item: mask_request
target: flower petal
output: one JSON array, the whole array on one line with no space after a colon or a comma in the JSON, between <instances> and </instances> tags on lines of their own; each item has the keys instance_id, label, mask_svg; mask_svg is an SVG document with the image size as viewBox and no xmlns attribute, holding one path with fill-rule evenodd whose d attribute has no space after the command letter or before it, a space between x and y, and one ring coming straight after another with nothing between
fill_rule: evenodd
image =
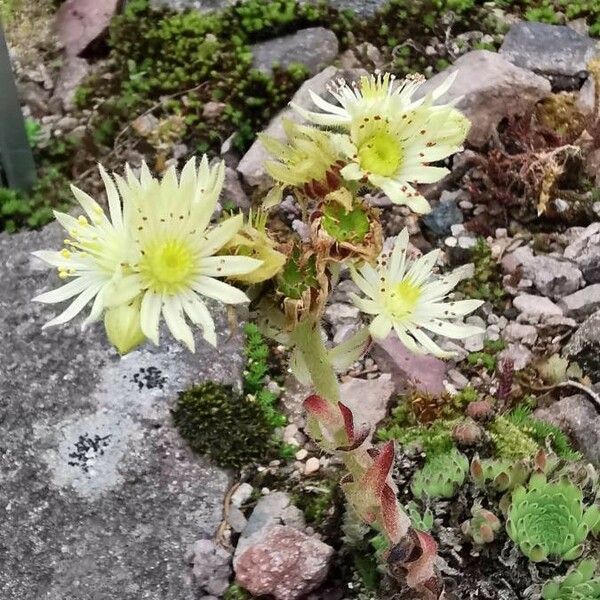
<instances>
[{"instance_id":1,"label":"flower petal","mask_svg":"<svg viewBox=\"0 0 600 600\"><path fill-rule=\"evenodd\" d=\"M249 302L249 299L244 292L233 286L213 278L204 276L199 276L192 284L192 288L199 294L230 304L236 304Z\"/></svg>"},{"instance_id":2,"label":"flower petal","mask_svg":"<svg viewBox=\"0 0 600 600\"><path fill-rule=\"evenodd\" d=\"M160 294L149 290L144 295L142 299L140 314L140 324L143 334L157 346L159 342L159 323L162 304L162 298Z\"/></svg>"}]
</instances>

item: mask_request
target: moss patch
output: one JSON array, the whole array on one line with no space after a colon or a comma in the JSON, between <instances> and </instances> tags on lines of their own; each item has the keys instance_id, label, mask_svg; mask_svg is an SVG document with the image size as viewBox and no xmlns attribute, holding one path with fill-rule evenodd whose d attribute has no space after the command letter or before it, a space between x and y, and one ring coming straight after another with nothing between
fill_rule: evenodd
<instances>
[{"instance_id":1,"label":"moss patch","mask_svg":"<svg viewBox=\"0 0 600 600\"><path fill-rule=\"evenodd\" d=\"M224 467L239 468L249 463L266 461L274 455L275 445L272 440L272 428L259 404L242 396L231 387L212 382L207 382L180 394L175 408L172 412L174 423L182 436L197 453L209 455L219 465Z\"/></svg>"}]
</instances>

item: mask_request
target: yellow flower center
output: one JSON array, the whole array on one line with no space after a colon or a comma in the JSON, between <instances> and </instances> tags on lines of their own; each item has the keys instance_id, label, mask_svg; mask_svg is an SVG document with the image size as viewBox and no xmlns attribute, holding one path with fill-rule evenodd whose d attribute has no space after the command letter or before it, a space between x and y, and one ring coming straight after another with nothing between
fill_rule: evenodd
<instances>
[{"instance_id":1,"label":"yellow flower center","mask_svg":"<svg viewBox=\"0 0 600 600\"><path fill-rule=\"evenodd\" d=\"M396 138L385 131L379 131L367 139L359 146L358 153L361 168L365 171L383 176L390 176L396 173L402 162L403 156L403 151Z\"/></svg>"},{"instance_id":2,"label":"yellow flower center","mask_svg":"<svg viewBox=\"0 0 600 600\"><path fill-rule=\"evenodd\" d=\"M412 314L417 306L419 300L421 296L421 288L408 279L405 279L400 282L390 287L386 294L385 305L392 316L396 319L401 319Z\"/></svg>"},{"instance_id":3,"label":"yellow flower center","mask_svg":"<svg viewBox=\"0 0 600 600\"><path fill-rule=\"evenodd\" d=\"M195 270L194 256L190 247L183 240L170 240L159 242L144 249L144 254L139 264L140 273L146 280L147 286L158 293L176 294L188 283Z\"/></svg>"}]
</instances>

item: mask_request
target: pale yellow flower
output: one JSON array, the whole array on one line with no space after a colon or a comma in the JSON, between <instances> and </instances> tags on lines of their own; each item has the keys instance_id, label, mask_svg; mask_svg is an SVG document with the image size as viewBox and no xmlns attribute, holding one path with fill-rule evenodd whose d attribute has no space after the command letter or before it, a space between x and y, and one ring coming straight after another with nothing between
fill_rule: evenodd
<instances>
[{"instance_id":1,"label":"pale yellow flower","mask_svg":"<svg viewBox=\"0 0 600 600\"><path fill-rule=\"evenodd\" d=\"M351 294L352 301L361 311L374 317L369 327L371 334L377 338L386 338L393 329L406 347L416 353L426 353L441 357L449 357L453 355L441 349L424 330L437 335L453 339L463 339L482 332L480 328L460 322L461 318L475 310L483 303L479 300L445 301L447 295L464 276L462 268L443 277L435 276L432 271L440 252L436 249L415 261L407 260L408 233L405 228L398 236L391 256L384 253L378 258L377 269L366 263L360 270L352 269L352 278L367 298Z\"/></svg>"},{"instance_id":2,"label":"pale yellow flower","mask_svg":"<svg viewBox=\"0 0 600 600\"><path fill-rule=\"evenodd\" d=\"M414 77L397 83L389 74L361 78L357 86L342 85L332 93L341 106L334 105L312 93L312 100L323 112L314 112L295 106L296 110L308 120L321 125L337 127L346 133L331 138L350 162L340 172L346 180L362 180L383 191L394 203L405 204L418 213L429 212L428 201L412 186L418 183L433 183L448 174L448 169L429 165L460 150L468 132L470 123L460 112L450 105L433 105L434 101L446 92L456 77L451 74L441 86L416 101L412 98L425 80Z\"/></svg>"},{"instance_id":3,"label":"pale yellow flower","mask_svg":"<svg viewBox=\"0 0 600 600\"><path fill-rule=\"evenodd\" d=\"M74 193L86 211L90 220L57 213L57 218L69 232L68 248L60 252L37 252L37 256L58 267L62 278L75 277L73 281L54 291L38 296L36 300L44 302L59 302L79 294L69 308L46 326L63 323L75 317L91 299L95 298L88 321L98 319L106 308L118 307L140 297L139 312L141 333L157 345L159 341L159 323L162 315L173 336L194 352L194 337L186 319L202 328L204 337L210 344L216 345L216 334L213 320L203 298L211 298L230 304L247 302L248 298L243 292L218 278L247 274L261 266L261 261L247 256L219 256L215 255L237 232L242 225L242 215L232 217L214 227L208 227L224 181L224 163L211 168L205 155L197 169L194 158L186 164L178 180L174 167L169 169L161 180L153 178L144 162L138 179L128 167L125 178L115 175L113 181L101 167L101 173L106 187L112 223L93 199L74 187Z\"/></svg>"}]
</instances>

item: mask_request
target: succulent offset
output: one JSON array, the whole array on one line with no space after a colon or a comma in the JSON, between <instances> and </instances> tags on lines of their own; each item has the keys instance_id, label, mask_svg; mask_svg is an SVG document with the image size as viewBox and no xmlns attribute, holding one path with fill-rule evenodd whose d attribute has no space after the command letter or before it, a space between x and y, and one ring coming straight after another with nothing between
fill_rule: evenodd
<instances>
[{"instance_id":1,"label":"succulent offset","mask_svg":"<svg viewBox=\"0 0 600 600\"><path fill-rule=\"evenodd\" d=\"M454 448L450 452L439 455L430 460L418 471L414 474L411 485L411 490L416 498L451 498L465 481L468 473L469 465L467 457Z\"/></svg>"},{"instance_id":2,"label":"succulent offset","mask_svg":"<svg viewBox=\"0 0 600 600\"><path fill-rule=\"evenodd\" d=\"M597 561L592 559L583 560L583 561L568 573L565 577L558 580L547 582L542 589L542 598L545 600L600 600L600 576L597 572Z\"/></svg>"},{"instance_id":3,"label":"succulent offset","mask_svg":"<svg viewBox=\"0 0 600 600\"><path fill-rule=\"evenodd\" d=\"M583 554L585 541L590 533L600 522L600 510L594 505L588 507L584 504L582 492L568 480L562 479L556 482L548 482L544 474L536 473L531 478L527 487L520 486L512 494L510 507L508 513L506 527L509 536L530 560L537 562L552 558L567 560L574 560Z\"/></svg>"}]
</instances>

